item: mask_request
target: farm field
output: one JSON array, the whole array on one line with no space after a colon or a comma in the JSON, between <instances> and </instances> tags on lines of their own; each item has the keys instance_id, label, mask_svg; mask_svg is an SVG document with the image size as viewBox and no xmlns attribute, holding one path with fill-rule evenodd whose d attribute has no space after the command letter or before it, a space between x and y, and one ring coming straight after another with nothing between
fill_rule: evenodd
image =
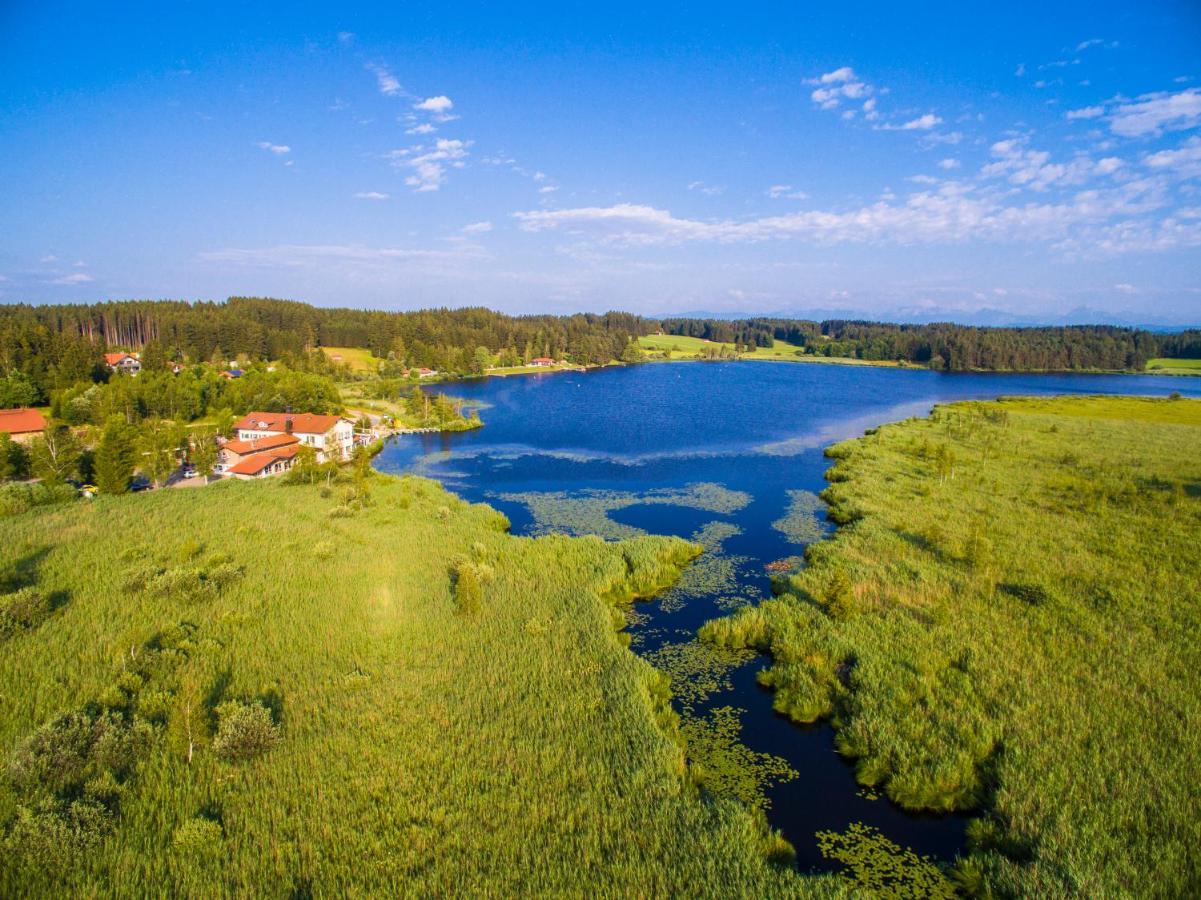
<instances>
[{"instance_id":1,"label":"farm field","mask_svg":"<svg viewBox=\"0 0 1201 900\"><path fill-rule=\"evenodd\" d=\"M0 665L0 739L8 774L0 790L3 849L0 894L7 896L260 896L268 885L294 895L715 893L835 895L838 881L802 878L768 860L787 857L785 847L738 803L705 800L690 782L663 678L626 648L614 632L626 599L667 585L696 550L679 539L512 538L495 510L464 503L425 479L375 476L364 489L223 481L202 491L97 498L0 520L0 572L6 603L19 593L40 614L6 622Z\"/></svg>"},{"instance_id":2,"label":"farm field","mask_svg":"<svg viewBox=\"0 0 1201 900\"><path fill-rule=\"evenodd\" d=\"M1175 375L1201 375L1201 359L1175 358L1154 358L1147 361L1146 369L1149 373Z\"/></svg>"},{"instance_id":3,"label":"farm field","mask_svg":"<svg viewBox=\"0 0 1201 900\"><path fill-rule=\"evenodd\" d=\"M1189 895L1197 888L1197 849L1201 844L1201 793L1181 774L1201 766L1201 701L1197 692L1201 525L1201 401L1093 397L958 403L832 447L826 499L839 534L808 549L808 566L788 581L781 596L704 626L701 637L725 648L754 647L774 657L761 682L775 689L775 708L799 722L832 719L840 751L856 760L859 781L910 809L978 811L967 831L972 853L955 868L961 886L986 895L1050 896Z\"/></svg>"}]
</instances>

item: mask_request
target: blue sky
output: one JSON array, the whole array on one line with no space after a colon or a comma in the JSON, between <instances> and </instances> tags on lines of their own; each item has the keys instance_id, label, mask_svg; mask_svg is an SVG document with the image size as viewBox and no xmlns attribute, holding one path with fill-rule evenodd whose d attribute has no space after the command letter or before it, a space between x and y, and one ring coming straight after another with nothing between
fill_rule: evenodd
<instances>
[{"instance_id":1,"label":"blue sky","mask_svg":"<svg viewBox=\"0 0 1201 900\"><path fill-rule=\"evenodd\" d=\"M637 6L365 4L341 12L331 4L93 4L6 2L0 13L0 302L259 295L373 308L486 305L512 312L624 309L656 315L674 312L855 314L891 318L1023 319L1102 318L1165 323L1201 322L1201 6L1194 2L949 4L739 5L650 10Z\"/></svg>"}]
</instances>

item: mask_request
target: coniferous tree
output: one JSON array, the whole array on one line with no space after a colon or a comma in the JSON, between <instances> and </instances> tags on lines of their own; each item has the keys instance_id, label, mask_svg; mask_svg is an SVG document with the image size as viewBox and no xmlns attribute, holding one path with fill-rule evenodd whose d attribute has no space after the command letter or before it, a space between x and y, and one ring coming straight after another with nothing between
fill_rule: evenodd
<instances>
[{"instance_id":1,"label":"coniferous tree","mask_svg":"<svg viewBox=\"0 0 1201 900\"><path fill-rule=\"evenodd\" d=\"M106 425L95 454L95 465L96 483L101 492L109 494L125 493L128 489L134 474L137 458L137 440L136 429L120 417L113 417Z\"/></svg>"}]
</instances>

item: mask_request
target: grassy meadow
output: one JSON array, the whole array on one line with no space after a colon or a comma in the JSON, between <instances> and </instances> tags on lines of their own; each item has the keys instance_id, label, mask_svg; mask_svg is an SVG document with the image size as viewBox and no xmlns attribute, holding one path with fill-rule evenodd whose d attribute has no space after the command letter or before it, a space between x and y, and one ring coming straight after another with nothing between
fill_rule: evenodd
<instances>
[{"instance_id":1,"label":"grassy meadow","mask_svg":"<svg viewBox=\"0 0 1201 900\"><path fill-rule=\"evenodd\" d=\"M723 344L694 337L664 334L638 337L638 344L643 350L668 354L667 358L672 361L697 359L708 353L723 350L733 353L734 344ZM777 339L772 347L757 347L752 351L738 354L738 359L881 366L899 366L896 361L874 361L845 357L830 357L805 354L802 347Z\"/></svg>"},{"instance_id":2,"label":"grassy meadow","mask_svg":"<svg viewBox=\"0 0 1201 900\"><path fill-rule=\"evenodd\" d=\"M687 771L677 720L667 703L666 679L624 647L618 632L628 600L668 585L698 548L679 539L514 538L497 511L460 501L429 480L373 476L364 486L223 482L204 488L76 501L0 519L0 624L0 748L5 762L0 787L0 896L63 896L836 895L846 889L838 880L805 878L771 860L787 860L788 848L744 805L707 796Z\"/></svg>"},{"instance_id":3,"label":"grassy meadow","mask_svg":"<svg viewBox=\"0 0 1201 900\"><path fill-rule=\"evenodd\" d=\"M349 347L322 347L323 352L332 360L346 365L353 373L378 373L380 360L372 356L371 351L365 348Z\"/></svg>"},{"instance_id":4,"label":"grassy meadow","mask_svg":"<svg viewBox=\"0 0 1201 900\"><path fill-rule=\"evenodd\" d=\"M1147 373L1173 375L1201 375L1201 359L1177 358L1154 358L1147 361L1146 367Z\"/></svg>"},{"instance_id":5,"label":"grassy meadow","mask_svg":"<svg viewBox=\"0 0 1201 900\"><path fill-rule=\"evenodd\" d=\"M858 778L911 810L978 810L968 832L973 850L955 871L962 890L987 896L1196 896L1201 889L1201 795L1192 776L1201 764L1201 401L1095 397L959 403L830 448L829 517L842 526L836 536L808 547L806 568L786 582L779 597L704 626L702 638L722 647L762 649L774 658L761 680L775 690L775 707L799 722L832 719L840 751L856 760Z\"/></svg>"}]
</instances>

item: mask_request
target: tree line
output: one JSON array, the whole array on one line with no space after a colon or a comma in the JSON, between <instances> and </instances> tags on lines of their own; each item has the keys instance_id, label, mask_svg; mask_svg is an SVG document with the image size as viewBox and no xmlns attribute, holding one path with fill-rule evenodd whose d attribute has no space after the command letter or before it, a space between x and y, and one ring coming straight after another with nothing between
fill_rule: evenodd
<instances>
[{"instance_id":1,"label":"tree line","mask_svg":"<svg viewBox=\"0 0 1201 900\"><path fill-rule=\"evenodd\" d=\"M919 324L895 324L848 320L813 321L767 318L736 320L677 318L662 321L662 330L668 334L696 337L749 349L774 346L775 340L797 345L807 354L878 361L897 360L949 371L982 370L1008 371L1143 370L1149 359L1159 357L1201 358L1201 330L1166 333L1116 326L1015 327L1011 328L963 326L949 323Z\"/></svg>"}]
</instances>

